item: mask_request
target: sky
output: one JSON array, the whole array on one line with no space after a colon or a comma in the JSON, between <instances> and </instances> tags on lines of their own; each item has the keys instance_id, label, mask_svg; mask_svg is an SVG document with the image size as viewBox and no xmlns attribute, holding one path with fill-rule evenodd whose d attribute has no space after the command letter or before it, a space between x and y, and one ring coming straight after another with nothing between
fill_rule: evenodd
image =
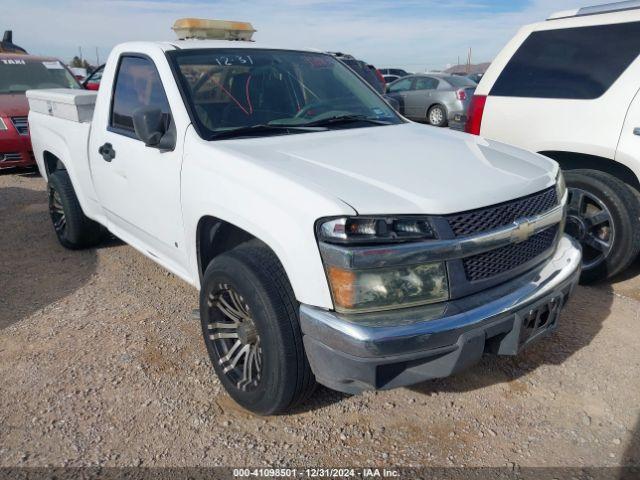
<instances>
[{"instance_id":1,"label":"sky","mask_svg":"<svg viewBox=\"0 0 640 480\"><path fill-rule=\"evenodd\" d=\"M349 53L379 67L401 67L415 72L444 68L457 63L458 58L465 64L467 52L471 47L473 63L491 60L522 25L543 20L552 12L584 6L577 0L270 0L0 0L0 32L11 28L14 32L14 42L35 54L56 56L67 62L82 49L83 56L91 63L103 62L114 44L135 40L171 40L176 38L170 27L177 18L194 17L249 21L258 32L253 36L256 41L279 47L311 48ZM592 3L604 3L604 0L592 0Z\"/></svg>"}]
</instances>

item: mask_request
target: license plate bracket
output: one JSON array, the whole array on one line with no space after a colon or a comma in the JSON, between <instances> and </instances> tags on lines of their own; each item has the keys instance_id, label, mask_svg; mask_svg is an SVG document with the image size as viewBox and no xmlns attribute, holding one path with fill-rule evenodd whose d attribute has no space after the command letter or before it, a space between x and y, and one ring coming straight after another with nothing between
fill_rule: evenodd
<instances>
[{"instance_id":1,"label":"license plate bracket","mask_svg":"<svg viewBox=\"0 0 640 480\"><path fill-rule=\"evenodd\" d=\"M505 355L515 355L532 342L552 331L557 325L558 318L563 305L563 294L557 294L546 298L528 306L516 312L512 330L502 341L499 348L498 354Z\"/></svg>"}]
</instances>

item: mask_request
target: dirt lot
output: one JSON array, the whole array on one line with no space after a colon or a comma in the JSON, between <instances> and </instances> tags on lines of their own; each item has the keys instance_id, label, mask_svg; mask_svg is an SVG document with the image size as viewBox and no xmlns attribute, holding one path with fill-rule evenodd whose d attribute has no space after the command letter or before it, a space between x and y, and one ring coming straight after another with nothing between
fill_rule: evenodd
<instances>
[{"instance_id":1,"label":"dirt lot","mask_svg":"<svg viewBox=\"0 0 640 480\"><path fill-rule=\"evenodd\" d=\"M640 262L623 278L607 285L578 289L555 335L516 358L486 358L480 365L455 377L393 391L347 396L321 388L307 407L289 416L256 418L239 409L222 390L208 362L197 322L189 314L197 305L197 292L126 245L113 242L96 250L69 252L57 245L47 212L43 180L33 175L0 174L0 449L0 466L82 466L86 465L207 466L219 465L244 466L446 465L532 466L537 465L608 466L640 463L640 348L640 275Z\"/></svg>"}]
</instances>

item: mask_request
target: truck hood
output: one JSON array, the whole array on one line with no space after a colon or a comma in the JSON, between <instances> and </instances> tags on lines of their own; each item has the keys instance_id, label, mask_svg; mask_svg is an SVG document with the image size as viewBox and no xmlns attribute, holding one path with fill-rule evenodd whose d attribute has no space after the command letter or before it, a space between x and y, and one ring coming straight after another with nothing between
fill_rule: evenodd
<instances>
[{"instance_id":1,"label":"truck hood","mask_svg":"<svg viewBox=\"0 0 640 480\"><path fill-rule=\"evenodd\" d=\"M470 210L506 201L533 193L553 185L557 171L556 163L544 157L497 142L466 134L412 123L260 138L227 140L214 142L216 147L277 172L294 180L337 197L361 214L446 214Z\"/></svg>"},{"instance_id":2,"label":"truck hood","mask_svg":"<svg viewBox=\"0 0 640 480\"><path fill-rule=\"evenodd\" d=\"M0 116L10 117L17 116L28 116L29 106L25 93L21 94L0 94Z\"/></svg>"}]
</instances>

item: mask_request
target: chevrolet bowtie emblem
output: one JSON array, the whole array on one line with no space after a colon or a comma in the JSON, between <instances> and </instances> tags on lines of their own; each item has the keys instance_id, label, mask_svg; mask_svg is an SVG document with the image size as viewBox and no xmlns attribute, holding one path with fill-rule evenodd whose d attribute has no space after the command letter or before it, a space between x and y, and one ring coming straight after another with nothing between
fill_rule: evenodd
<instances>
[{"instance_id":1,"label":"chevrolet bowtie emblem","mask_svg":"<svg viewBox=\"0 0 640 480\"><path fill-rule=\"evenodd\" d=\"M519 243L523 242L527 240L534 234L535 230L535 226L532 222L527 219L519 219L514 222L515 227L511 234L511 238L513 243Z\"/></svg>"}]
</instances>

